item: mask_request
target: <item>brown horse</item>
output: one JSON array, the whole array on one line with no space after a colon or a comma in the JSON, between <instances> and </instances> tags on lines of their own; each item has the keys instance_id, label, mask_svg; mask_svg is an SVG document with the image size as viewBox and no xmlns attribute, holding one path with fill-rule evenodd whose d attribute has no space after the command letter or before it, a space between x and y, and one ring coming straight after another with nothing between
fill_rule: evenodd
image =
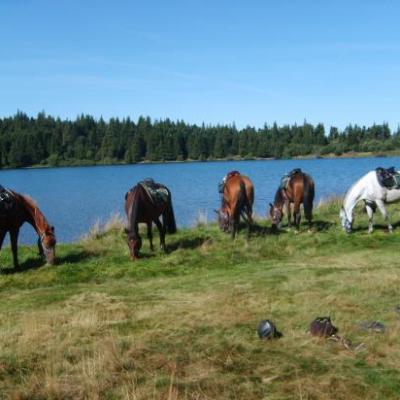
<instances>
[{"instance_id":1,"label":"brown horse","mask_svg":"<svg viewBox=\"0 0 400 400\"><path fill-rule=\"evenodd\" d=\"M294 204L293 208L294 224L297 230L299 229L301 218L300 207L303 203L304 213L311 229L312 223L312 213L315 188L313 179L308 175L299 170L290 174L285 187L280 186L277 191L275 197L274 204L270 203L270 209L269 213L274 227L279 228L283 217L283 209L285 205L286 207L288 219L288 225L291 226L291 204Z\"/></svg>"},{"instance_id":2,"label":"brown horse","mask_svg":"<svg viewBox=\"0 0 400 400\"><path fill-rule=\"evenodd\" d=\"M55 261L55 251L56 239L54 231L54 227L49 225L46 219L35 203L30 197L22 195L10 190L7 190L9 197L8 201L9 205L6 209L2 208L0 212L0 250L3 243L6 233L9 232L14 265L15 270L19 268L18 257L18 248L17 244L20 227L27 221L34 228L38 235L38 242L39 254L45 257L47 263L53 265Z\"/></svg>"},{"instance_id":3,"label":"brown horse","mask_svg":"<svg viewBox=\"0 0 400 400\"><path fill-rule=\"evenodd\" d=\"M232 238L235 238L237 231L238 233L240 217L241 215L246 220L248 228L247 233L249 236L252 222L252 210L254 199L254 188L252 183L249 178L235 171L233 174L228 174L223 187L222 194L222 202L220 210L216 211L218 215L218 220L220 228L223 231L231 233Z\"/></svg>"},{"instance_id":4,"label":"brown horse","mask_svg":"<svg viewBox=\"0 0 400 400\"><path fill-rule=\"evenodd\" d=\"M162 188L167 193L167 198L163 201L155 201L145 188L141 182L128 191L125 196L125 209L128 220L128 227L126 231L128 238L128 245L132 259L134 260L139 258L139 251L142 245L142 241L139 234L138 223L147 223L147 234L150 244L151 251L154 251L152 231L152 223L154 222L158 229L160 237L160 249L165 252L165 233L175 233L177 229L172 205L171 194L168 188L162 185L151 183L156 188ZM159 219L160 215L162 215L162 224Z\"/></svg>"}]
</instances>

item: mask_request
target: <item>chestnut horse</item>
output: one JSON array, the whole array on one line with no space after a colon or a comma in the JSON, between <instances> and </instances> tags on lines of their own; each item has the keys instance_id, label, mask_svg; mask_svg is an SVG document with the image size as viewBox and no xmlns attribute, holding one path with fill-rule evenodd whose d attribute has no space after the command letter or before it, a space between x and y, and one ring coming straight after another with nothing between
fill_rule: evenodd
<instances>
[{"instance_id":1,"label":"chestnut horse","mask_svg":"<svg viewBox=\"0 0 400 400\"><path fill-rule=\"evenodd\" d=\"M9 195L9 206L0 210L0 250L3 243L6 233L9 232L14 265L15 270L19 268L18 257L18 249L17 244L20 227L27 221L34 228L38 235L38 241L39 255L45 256L47 263L53 265L55 261L55 251L56 239L54 231L54 227L49 225L46 219L35 203L30 197L19 194L11 190L6 190Z\"/></svg>"},{"instance_id":2,"label":"chestnut horse","mask_svg":"<svg viewBox=\"0 0 400 400\"><path fill-rule=\"evenodd\" d=\"M168 195L167 201L163 202L155 202L144 188L141 183L139 183L128 191L125 196L125 209L128 220L128 228L126 229L128 245L131 257L134 260L139 258L139 251L142 245L142 241L139 234L138 223L147 223L147 234L150 244L151 251L154 251L152 231L152 223L154 222L158 229L160 237L160 249L165 252L165 233L175 233L177 229L172 205L171 194L168 188L155 183L156 187L160 187L167 191ZM162 224L159 219L160 215L162 215Z\"/></svg>"},{"instance_id":3,"label":"chestnut horse","mask_svg":"<svg viewBox=\"0 0 400 400\"><path fill-rule=\"evenodd\" d=\"M297 230L299 229L301 218L300 206L303 204L305 217L307 220L311 229L312 223L312 216L313 202L315 190L313 178L299 170L289 175L287 183L284 188L280 185L275 196L274 204L270 203L270 216L273 222L273 226L279 229L283 216L283 208L286 206L288 221L288 225L291 226L291 204L294 204L293 208L294 224Z\"/></svg>"},{"instance_id":4,"label":"chestnut horse","mask_svg":"<svg viewBox=\"0 0 400 400\"><path fill-rule=\"evenodd\" d=\"M234 238L239 229L240 215L244 218L247 224L248 229L247 234L250 234L252 219L252 210L254 199L254 188L250 179L235 171L233 174L228 174L223 187L222 194L223 194L221 208L217 211L219 225L221 230L227 232L228 230L231 234L232 238Z\"/></svg>"}]
</instances>

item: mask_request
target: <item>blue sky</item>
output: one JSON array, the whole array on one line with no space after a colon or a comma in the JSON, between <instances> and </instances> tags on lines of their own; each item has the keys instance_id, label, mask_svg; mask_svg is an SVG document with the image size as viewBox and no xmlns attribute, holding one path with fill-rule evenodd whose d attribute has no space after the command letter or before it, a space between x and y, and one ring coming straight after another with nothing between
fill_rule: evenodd
<instances>
[{"instance_id":1,"label":"blue sky","mask_svg":"<svg viewBox=\"0 0 400 400\"><path fill-rule=\"evenodd\" d=\"M76 1L0 0L0 116L13 115L18 109L34 116L41 111L64 118L74 118L83 112L103 118L147 115L153 118L183 119L188 122L210 124L235 122L238 127L250 125L303 123L304 119L310 122L343 127L349 123L366 124L388 122L393 129L400 123L399 103L400 83L400 3L384 1L189 1Z\"/></svg>"}]
</instances>

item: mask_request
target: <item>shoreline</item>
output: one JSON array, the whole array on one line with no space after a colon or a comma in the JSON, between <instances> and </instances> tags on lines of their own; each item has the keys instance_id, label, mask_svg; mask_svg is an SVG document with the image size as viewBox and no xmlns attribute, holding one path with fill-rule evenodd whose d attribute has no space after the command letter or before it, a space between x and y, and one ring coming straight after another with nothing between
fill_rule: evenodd
<instances>
[{"instance_id":1,"label":"shoreline","mask_svg":"<svg viewBox=\"0 0 400 400\"><path fill-rule=\"evenodd\" d=\"M269 157L265 158L261 157L229 157L221 159L213 159L197 160L193 159L156 161L145 160L134 163L118 162L118 161L107 163L109 162L90 162L86 160L79 160L75 163L61 163L57 165L41 164L23 167L2 167L0 170L40 169L55 168L95 167L96 166L121 166L155 164L205 163L209 162L248 161L265 161L288 160L306 160L331 159L369 158L370 157L384 158L391 157L400 157L400 152L395 151L391 152L382 153L366 152L348 152L340 155L336 155L333 153L322 155L315 154L294 156L290 158L279 158Z\"/></svg>"}]
</instances>

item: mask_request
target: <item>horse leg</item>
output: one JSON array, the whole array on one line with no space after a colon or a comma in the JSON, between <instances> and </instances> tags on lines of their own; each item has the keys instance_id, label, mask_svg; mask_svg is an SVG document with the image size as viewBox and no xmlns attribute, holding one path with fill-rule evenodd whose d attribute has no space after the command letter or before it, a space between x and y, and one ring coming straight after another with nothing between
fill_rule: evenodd
<instances>
[{"instance_id":1,"label":"horse leg","mask_svg":"<svg viewBox=\"0 0 400 400\"><path fill-rule=\"evenodd\" d=\"M374 211L372 207L370 205L366 204L366 210L368 215L369 223L368 233L372 233L373 231L373 221Z\"/></svg>"},{"instance_id":2,"label":"horse leg","mask_svg":"<svg viewBox=\"0 0 400 400\"><path fill-rule=\"evenodd\" d=\"M377 200L375 201L384 219L388 224L388 229L391 234L393 232L393 228L390 222L389 217L387 212L383 201L381 200Z\"/></svg>"},{"instance_id":3,"label":"horse leg","mask_svg":"<svg viewBox=\"0 0 400 400\"><path fill-rule=\"evenodd\" d=\"M6 234L6 230L0 230L0 250L1 250L4 239Z\"/></svg>"},{"instance_id":4,"label":"horse leg","mask_svg":"<svg viewBox=\"0 0 400 400\"><path fill-rule=\"evenodd\" d=\"M19 268L18 257L18 248L17 244L19 233L19 229L14 229L16 230L10 230L10 237L11 247L13 255L14 269L18 269Z\"/></svg>"},{"instance_id":5,"label":"horse leg","mask_svg":"<svg viewBox=\"0 0 400 400\"><path fill-rule=\"evenodd\" d=\"M150 248L153 253L154 250L153 242L152 227L152 222L148 222L147 225L147 236L150 244Z\"/></svg>"},{"instance_id":6,"label":"horse leg","mask_svg":"<svg viewBox=\"0 0 400 400\"><path fill-rule=\"evenodd\" d=\"M305 205L303 202L303 205L305 217L306 218L309 225L309 228L311 231L312 227L312 202L310 207L310 205L306 203Z\"/></svg>"},{"instance_id":7,"label":"horse leg","mask_svg":"<svg viewBox=\"0 0 400 400\"><path fill-rule=\"evenodd\" d=\"M234 239L239 229L240 217L240 211L235 211L231 217L231 235L232 239Z\"/></svg>"},{"instance_id":8,"label":"horse leg","mask_svg":"<svg viewBox=\"0 0 400 400\"><path fill-rule=\"evenodd\" d=\"M289 229L291 226L291 205L289 200L286 200L285 203L287 212L288 224Z\"/></svg>"},{"instance_id":9,"label":"horse leg","mask_svg":"<svg viewBox=\"0 0 400 400\"><path fill-rule=\"evenodd\" d=\"M252 217L251 215L252 213L250 209L247 209L247 238L249 238L251 233L252 221Z\"/></svg>"},{"instance_id":10,"label":"horse leg","mask_svg":"<svg viewBox=\"0 0 400 400\"><path fill-rule=\"evenodd\" d=\"M162 224L158 218L155 218L154 221L158 229L160 238L160 247L161 251L165 252L165 226Z\"/></svg>"},{"instance_id":11,"label":"horse leg","mask_svg":"<svg viewBox=\"0 0 400 400\"><path fill-rule=\"evenodd\" d=\"M294 205L294 213L293 211L294 217L294 221L296 228L296 230L299 230L300 228L301 215L300 204L299 202L295 202Z\"/></svg>"}]
</instances>

